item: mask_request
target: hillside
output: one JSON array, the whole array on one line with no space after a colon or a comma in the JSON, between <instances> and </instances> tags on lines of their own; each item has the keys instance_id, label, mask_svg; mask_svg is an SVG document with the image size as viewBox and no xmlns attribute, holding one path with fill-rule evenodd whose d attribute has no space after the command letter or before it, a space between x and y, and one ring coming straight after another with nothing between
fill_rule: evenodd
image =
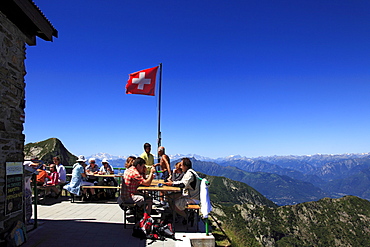
<instances>
[{"instance_id":1,"label":"hillside","mask_svg":"<svg viewBox=\"0 0 370 247\"><path fill-rule=\"evenodd\" d=\"M265 206L275 208L278 206L269 200L256 190L248 185L244 183L232 180L228 178L215 176L206 176L211 185L209 188L210 198L213 204L217 204L225 206L232 206L238 204L240 205L245 204L251 204L259 206Z\"/></svg>"},{"instance_id":2,"label":"hillside","mask_svg":"<svg viewBox=\"0 0 370 247\"><path fill-rule=\"evenodd\" d=\"M369 168L362 170L355 174L345 178L331 181L327 184L327 190L332 192L333 193L342 194L355 195L365 199L370 199L370 168Z\"/></svg>"},{"instance_id":3,"label":"hillside","mask_svg":"<svg viewBox=\"0 0 370 247\"><path fill-rule=\"evenodd\" d=\"M56 138L49 138L49 139L42 141L34 143L29 143L25 145L24 150L25 159L29 159L33 156L36 156L47 164L53 163L51 159L55 156L59 156L63 165L68 166L72 166L76 162L77 158L76 156L72 154L68 151L60 140Z\"/></svg>"},{"instance_id":4,"label":"hillside","mask_svg":"<svg viewBox=\"0 0 370 247\"><path fill-rule=\"evenodd\" d=\"M217 210L215 210L218 220L222 221L223 227L231 238L234 246L345 246L370 246L370 202L353 196L347 196L339 199L333 199L325 198L318 201L274 208L264 206L254 207L248 204L229 206L219 205Z\"/></svg>"}]
</instances>

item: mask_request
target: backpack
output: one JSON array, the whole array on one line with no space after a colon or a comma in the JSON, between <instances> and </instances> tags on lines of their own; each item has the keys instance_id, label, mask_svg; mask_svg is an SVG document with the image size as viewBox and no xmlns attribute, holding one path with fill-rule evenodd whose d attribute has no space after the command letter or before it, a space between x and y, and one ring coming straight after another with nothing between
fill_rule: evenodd
<instances>
[{"instance_id":1,"label":"backpack","mask_svg":"<svg viewBox=\"0 0 370 247\"><path fill-rule=\"evenodd\" d=\"M133 232L132 236L137 237L141 239L146 239L149 234L151 234L152 230L152 226L154 222L153 218L146 213L144 213L143 218L137 223L136 224L133 230Z\"/></svg>"},{"instance_id":2,"label":"backpack","mask_svg":"<svg viewBox=\"0 0 370 247\"><path fill-rule=\"evenodd\" d=\"M165 221L156 222L153 218L146 213L144 213L144 215L142 219L135 225L132 236L142 239L162 240L163 241L167 237L174 239L175 234L171 223L165 223Z\"/></svg>"}]
</instances>

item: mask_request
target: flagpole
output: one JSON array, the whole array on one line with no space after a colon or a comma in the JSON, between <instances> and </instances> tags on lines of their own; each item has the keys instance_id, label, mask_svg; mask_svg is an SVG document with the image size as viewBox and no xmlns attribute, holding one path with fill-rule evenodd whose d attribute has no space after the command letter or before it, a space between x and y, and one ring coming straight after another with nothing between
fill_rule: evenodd
<instances>
[{"instance_id":1,"label":"flagpole","mask_svg":"<svg viewBox=\"0 0 370 247\"><path fill-rule=\"evenodd\" d=\"M161 95L162 77L162 62L161 64L160 62L159 67L160 72L159 77L158 100L158 149L161 145L161 131L160 127L161 121ZM160 158L158 156L158 163L160 162Z\"/></svg>"}]
</instances>

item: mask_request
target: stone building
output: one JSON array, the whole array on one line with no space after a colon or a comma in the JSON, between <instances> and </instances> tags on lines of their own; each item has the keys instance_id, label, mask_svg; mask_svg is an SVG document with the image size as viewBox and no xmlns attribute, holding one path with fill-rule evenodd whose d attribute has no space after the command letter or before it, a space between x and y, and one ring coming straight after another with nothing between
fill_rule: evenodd
<instances>
[{"instance_id":1,"label":"stone building","mask_svg":"<svg viewBox=\"0 0 370 247\"><path fill-rule=\"evenodd\" d=\"M57 31L48 20L32 0L1 0L0 7L0 245L5 245L4 239L18 221L24 222L24 206L19 206L23 201L18 202L18 205L14 205L10 200L17 197L21 198L24 190L24 176L22 171L17 175L11 175L11 167L17 167L24 162L23 150L25 138L23 132L25 101L25 82L24 77L26 73L25 68L26 45L32 46L36 45L36 36L48 41L52 41L53 37L57 37ZM10 192L18 190L18 194L9 196ZM16 187L9 189L10 186L16 186L20 184L23 186ZM10 183L12 178L14 183ZM15 206L19 208L14 210Z\"/></svg>"}]
</instances>

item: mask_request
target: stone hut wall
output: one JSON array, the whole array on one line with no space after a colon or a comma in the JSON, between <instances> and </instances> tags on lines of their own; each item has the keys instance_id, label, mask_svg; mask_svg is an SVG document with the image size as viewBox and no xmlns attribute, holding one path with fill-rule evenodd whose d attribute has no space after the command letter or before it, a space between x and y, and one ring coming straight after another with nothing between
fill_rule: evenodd
<instances>
[{"instance_id":1,"label":"stone hut wall","mask_svg":"<svg viewBox=\"0 0 370 247\"><path fill-rule=\"evenodd\" d=\"M17 221L24 221L24 210L5 216L5 180L6 174L5 170L6 162L23 162L23 150L25 137L23 133L23 122L25 103L25 86L24 77L26 73L24 64L25 58L25 45L26 37L13 23L8 20L4 14L0 11L0 240L4 240L4 234L10 231Z\"/></svg>"}]
</instances>

